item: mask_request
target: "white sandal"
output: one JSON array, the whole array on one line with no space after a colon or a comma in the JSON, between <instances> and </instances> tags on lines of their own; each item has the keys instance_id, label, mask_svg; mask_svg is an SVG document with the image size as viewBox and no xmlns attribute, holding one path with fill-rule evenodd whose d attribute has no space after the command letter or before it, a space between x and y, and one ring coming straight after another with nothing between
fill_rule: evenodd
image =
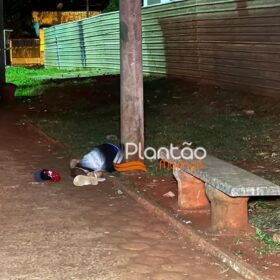
<instances>
[{"instance_id":1,"label":"white sandal","mask_svg":"<svg viewBox=\"0 0 280 280\"><path fill-rule=\"evenodd\" d=\"M94 185L98 185L99 182L103 182L107 179L103 178L98 178L96 174L92 172L87 175L79 175L74 178L73 183L75 186L79 186Z\"/></svg>"}]
</instances>

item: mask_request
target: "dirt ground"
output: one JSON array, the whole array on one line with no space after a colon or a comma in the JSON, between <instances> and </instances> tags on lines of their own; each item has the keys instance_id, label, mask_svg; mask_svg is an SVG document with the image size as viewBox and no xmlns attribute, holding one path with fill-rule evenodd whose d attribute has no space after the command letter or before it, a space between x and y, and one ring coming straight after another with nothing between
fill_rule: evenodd
<instances>
[{"instance_id":1,"label":"dirt ground","mask_svg":"<svg viewBox=\"0 0 280 280\"><path fill-rule=\"evenodd\" d=\"M280 125L279 121L280 113L280 100L275 100L267 97L247 95L247 93L227 92L216 87L196 85L184 80L159 78L146 78L144 83L145 89L145 145L157 148L172 144L180 146L185 141L192 142L196 146L206 147L208 153L229 162L276 183L280 185ZM28 109L28 114L37 125L48 134L64 143L70 156L79 156L88 151L95 145L110 141L119 146L119 76L103 76L93 78L89 80L53 81L51 86L45 89L44 94L31 99L24 99L25 105ZM261 198L254 201L250 217L253 224L269 233L280 230L280 199L267 199ZM171 172L159 170L157 161L147 162L149 175L167 175L172 177Z\"/></svg>"},{"instance_id":2,"label":"dirt ground","mask_svg":"<svg viewBox=\"0 0 280 280\"><path fill-rule=\"evenodd\" d=\"M161 78L163 79L153 79L145 81L145 136L146 144L156 148L168 144L180 145L187 140L195 145L206 147L208 152L217 157L233 163L245 169L280 184L280 171L279 167L280 159L280 125L279 121L280 111L280 101L267 97L246 95L247 93L227 92L215 87L207 86L201 86L182 80ZM54 125L47 122L65 122L66 126L62 131L69 133L72 128L76 129L73 123L73 117L80 118L79 131L72 132L72 136L79 137L79 133L87 134L91 138L105 138L106 134L113 134L119 137L119 76L102 76L86 80L75 80L65 86L63 80L53 81L51 88L45 88L43 94L38 97L23 100L29 108L29 112L41 127L49 133L63 141L70 149L77 145L79 152L85 150L79 138L75 143L58 131ZM91 121L94 122L93 129L87 129ZM99 123L102 123L103 135L99 130ZM88 140L89 148L92 144Z\"/></svg>"},{"instance_id":3,"label":"dirt ground","mask_svg":"<svg viewBox=\"0 0 280 280\"><path fill-rule=\"evenodd\" d=\"M280 109L279 102L264 97L239 97L232 98L226 93L222 93L215 89L197 89L195 86L178 82L179 93L174 88L174 83L163 88L170 96L156 97L163 93L158 91L158 82L152 82L148 84L150 91L146 97L146 105L148 127L146 136L148 143L157 138L169 141L177 140L186 136L179 131L186 130L185 134L192 133L196 136L196 131L211 128L207 135L198 135L198 139L203 139L209 136L211 141L206 142L217 157L223 158L258 175L280 182L278 163L280 154L279 129L279 119ZM58 81L56 88L47 88L43 96L21 100L16 106L17 114L22 116L17 122L17 129L24 131L24 124L26 117L31 118L49 134L63 142L66 146L66 150L57 152L50 147L48 143L37 143L40 147L32 157L33 169L46 161L51 160L50 166L56 166L67 177L67 186L57 185L54 190L60 190L59 200L68 207L62 207L60 214L54 212L52 218L58 216L53 227L61 223L63 214L67 217L67 210L74 224L72 215L84 221L83 214L76 213L71 205L77 205L76 198L86 209L91 210L90 202L101 208L102 203L106 205L107 201L97 195L104 190L106 184L100 188L73 189L71 182L65 169L68 155L76 156L88 150L93 145L108 141L107 137L109 133L118 140L118 131L119 113L117 103L119 102L118 77L101 77L92 80L90 84L77 82L77 86L63 86L63 81ZM209 209L205 209L202 213L179 213L186 222L191 221L193 227L200 231L204 231L207 238L223 247L253 265L272 278L277 280L279 272L279 255L258 254L263 245L252 235L224 237L209 235L207 229L210 223ZM136 185L141 191L164 207L172 211L177 211L177 188L175 180L171 177L171 171L162 177L154 176L135 178ZM113 269L117 274L110 278L106 273L93 279L147 279L195 279L187 276L176 268L167 269L162 263L154 265L152 261L153 270L147 268L148 263L136 262L130 258L126 265L136 265L138 269L133 278L129 278L127 271L119 270L119 266ZM229 142L228 139L234 138L239 129L233 126L233 133L225 136L219 134L222 128L233 123L222 123L228 116L233 118L233 122L238 121L243 124L242 132L246 132L248 123L254 127L249 137L244 137L245 144L240 146L243 153L249 152L245 158L234 158L240 143L238 137L236 143ZM106 186L106 191L109 197L114 197L117 201L130 199L115 194L117 190L112 190L111 186ZM227 269L217 262L218 272L213 279L221 277L236 277L227 275ZM216 122L212 129L211 123L207 123L200 129L200 118L193 122L198 117L203 112L202 124L208 117ZM54 186L46 185L39 195L44 194L42 200L47 201L51 195L46 198L45 194L46 188L52 192ZM164 198L163 194L169 191L174 192L175 198ZM254 116L244 116L243 109L249 109L254 112ZM176 274L160 274L155 276L154 270L174 272ZM111 218L107 215L108 222L118 227L114 222L115 218L119 222L119 216ZM147 233L141 233L134 229L132 234L138 238L140 233L147 238ZM279 200L272 201L274 209L279 211ZM145 258L152 255L140 250L140 256ZM17 139L16 143L11 142L18 151L17 144L27 141ZM128 223L138 227L138 223L125 218ZM92 195L98 197L100 203L92 198L87 202L88 197ZM197 279L204 277L211 279L211 274L202 276L198 274ZM51 198L50 204L54 209L57 205ZM270 224L277 226L278 216ZM142 222L146 219L144 211L140 217ZM90 279L84 274L76 279ZM167 236L163 235L155 235L154 240ZM154 125L149 124L159 116L160 122L155 121ZM39 187L29 181L31 189ZM195 131L187 131L188 127L193 127ZM149 224L142 224L143 228L149 228ZM187 94L186 101L180 94ZM170 229L166 229L168 233L167 240L169 240ZM178 127L176 132L174 125L175 121ZM95 222L95 216L88 214ZM144 277L139 270L146 272ZM212 146L217 139L217 146ZM87 225L92 229L95 225ZM259 128L259 123L265 124ZM40 198L30 198L36 201ZM231 151L228 147L233 144ZM255 153L257 157L250 157ZM97 271L101 273L100 266ZM224 141L228 146L223 146ZM116 207L114 211L120 211ZM174 137L169 139L173 133ZM9 111L14 112L14 108ZM256 141L262 137L261 141ZM61 242L59 246L64 246Z\"/></svg>"},{"instance_id":4,"label":"dirt ground","mask_svg":"<svg viewBox=\"0 0 280 280\"><path fill-rule=\"evenodd\" d=\"M203 253L176 234L167 224L161 223L149 215L133 201L107 183L102 184L96 187L87 187L77 188L72 185L72 180L69 176L68 161L60 150L55 149L49 142L28 130L24 124L19 120L19 112L10 107L5 109L0 107L0 128L1 132L0 145L0 168L1 172L0 187L1 214L0 219L0 279L6 280L25 279L93 279L97 280L116 279L153 279L157 280L188 279L242 279L237 274L226 267L219 261L212 257ZM53 168L60 172L63 180L59 183L36 183L33 178L33 172L41 168Z\"/></svg>"},{"instance_id":5,"label":"dirt ground","mask_svg":"<svg viewBox=\"0 0 280 280\"><path fill-rule=\"evenodd\" d=\"M233 235L215 234L210 231L209 230L211 222L210 208L202 209L198 211L181 211L178 207L178 189L176 180L168 176L152 177L141 175L142 176L131 177L130 180L137 190L143 194L149 199L155 202L165 209L166 209L174 215L178 217L187 224L190 225L199 232L210 242L225 250L234 254L244 261L261 271L272 279L278 279L280 268L280 254L266 252L263 254L259 254L264 250L264 246L263 242L257 240L253 228L247 232L239 233ZM172 197L165 197L164 195L171 192L176 196Z\"/></svg>"}]
</instances>

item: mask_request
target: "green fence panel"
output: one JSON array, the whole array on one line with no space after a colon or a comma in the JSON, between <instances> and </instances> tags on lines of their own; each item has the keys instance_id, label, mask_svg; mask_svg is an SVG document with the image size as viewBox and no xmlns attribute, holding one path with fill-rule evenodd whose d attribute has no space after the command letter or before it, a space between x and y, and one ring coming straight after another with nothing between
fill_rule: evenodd
<instances>
[{"instance_id":1,"label":"green fence panel","mask_svg":"<svg viewBox=\"0 0 280 280\"><path fill-rule=\"evenodd\" d=\"M280 0L184 0L142 8L143 42L143 60L144 72L149 74L178 76L214 84L230 89L274 96L280 93ZM113 12L70 23L59 25L45 29L45 66L63 68L98 68L109 70L120 71L119 12Z\"/></svg>"}]
</instances>

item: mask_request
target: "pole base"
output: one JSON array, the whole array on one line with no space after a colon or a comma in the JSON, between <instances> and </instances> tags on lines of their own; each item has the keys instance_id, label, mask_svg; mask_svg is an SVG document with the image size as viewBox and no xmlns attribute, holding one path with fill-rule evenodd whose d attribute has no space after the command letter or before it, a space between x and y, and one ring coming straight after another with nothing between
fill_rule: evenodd
<instances>
[{"instance_id":1,"label":"pole base","mask_svg":"<svg viewBox=\"0 0 280 280\"><path fill-rule=\"evenodd\" d=\"M15 99L15 93L17 86L11 83L7 83L3 85L2 95L2 99L3 103L10 103L14 101Z\"/></svg>"}]
</instances>

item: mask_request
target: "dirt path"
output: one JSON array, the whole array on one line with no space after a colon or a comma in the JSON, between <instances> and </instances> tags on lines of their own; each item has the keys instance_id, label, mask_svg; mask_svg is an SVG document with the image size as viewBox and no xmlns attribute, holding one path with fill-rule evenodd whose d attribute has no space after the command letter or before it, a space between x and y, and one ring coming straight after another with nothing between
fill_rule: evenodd
<instances>
[{"instance_id":1,"label":"dirt path","mask_svg":"<svg viewBox=\"0 0 280 280\"><path fill-rule=\"evenodd\" d=\"M0 224L0 279L6 280L13 279L92 279L96 280L115 279L159 279L163 280L184 279L241 279L238 275L225 267L217 260L198 251L186 241L182 240L165 224L158 222L155 218L151 217L131 199L119 193L107 183L94 187L77 188L73 186L66 167L68 160L59 156L48 143L29 132L17 122L17 117L1 108L0 115L0 154L1 158L0 165L1 174L0 185L0 203L1 207ZM61 174L63 178L62 182L57 184L34 184L32 177L33 171L43 167L52 167L57 169Z\"/></svg>"}]
</instances>

